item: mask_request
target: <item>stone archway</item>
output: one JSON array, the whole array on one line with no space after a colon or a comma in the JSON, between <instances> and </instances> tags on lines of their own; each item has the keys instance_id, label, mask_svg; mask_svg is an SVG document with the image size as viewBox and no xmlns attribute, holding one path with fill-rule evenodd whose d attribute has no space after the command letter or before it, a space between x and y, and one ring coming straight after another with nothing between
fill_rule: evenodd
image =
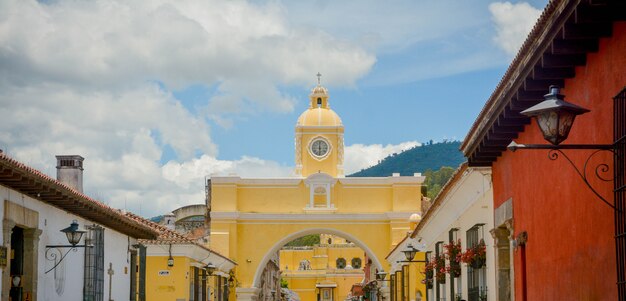
<instances>
[{"instance_id":1,"label":"stone archway","mask_svg":"<svg viewBox=\"0 0 626 301\"><path fill-rule=\"evenodd\" d=\"M320 234L325 233L340 236L351 241L357 246L363 250L372 261L373 266L378 270L382 270L383 266L380 260L370 248L356 237L346 232L330 228L311 228L295 232L287 236L280 240L268 251L260 262L254 275L254 280L251 287L257 288L261 279L261 275L265 266L268 262L273 254L279 251L284 245L293 240L300 237L311 234Z\"/></svg>"}]
</instances>

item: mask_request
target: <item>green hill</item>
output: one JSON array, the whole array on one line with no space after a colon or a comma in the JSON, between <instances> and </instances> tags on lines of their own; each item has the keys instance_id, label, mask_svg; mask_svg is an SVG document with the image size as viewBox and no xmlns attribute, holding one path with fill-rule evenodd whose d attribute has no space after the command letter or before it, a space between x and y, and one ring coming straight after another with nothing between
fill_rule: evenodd
<instances>
[{"instance_id":1,"label":"green hill","mask_svg":"<svg viewBox=\"0 0 626 301\"><path fill-rule=\"evenodd\" d=\"M436 171L445 166L448 166L456 169L462 162L467 161L459 149L460 145L460 141L456 141L433 143L432 141L397 154L394 154L387 157L378 164L348 176L351 177L381 177L390 176L394 173L399 173L403 176L411 176L417 172L424 173L428 170Z\"/></svg>"}]
</instances>

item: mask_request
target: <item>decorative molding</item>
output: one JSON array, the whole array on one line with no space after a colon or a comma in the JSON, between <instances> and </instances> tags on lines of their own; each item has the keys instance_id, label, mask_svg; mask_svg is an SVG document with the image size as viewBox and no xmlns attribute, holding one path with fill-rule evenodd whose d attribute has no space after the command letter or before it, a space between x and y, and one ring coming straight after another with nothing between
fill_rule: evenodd
<instances>
[{"instance_id":1,"label":"decorative molding","mask_svg":"<svg viewBox=\"0 0 626 301\"><path fill-rule=\"evenodd\" d=\"M301 221L305 222L340 221L377 221L392 222L392 220L400 220L404 222L408 219L413 212L398 212L376 213L330 213L326 214L322 213L311 214L303 213L290 214L278 213L253 213L231 212L218 212L214 211L210 213L212 221L225 220L247 220L270 221L275 221L278 223L282 221ZM327 208L322 208L327 210Z\"/></svg>"},{"instance_id":2,"label":"decorative molding","mask_svg":"<svg viewBox=\"0 0 626 301\"><path fill-rule=\"evenodd\" d=\"M494 210L494 227L498 227L505 224L506 221L512 219L513 217L513 209L512 198L509 198L508 200L503 203Z\"/></svg>"},{"instance_id":3,"label":"decorative molding","mask_svg":"<svg viewBox=\"0 0 626 301\"><path fill-rule=\"evenodd\" d=\"M310 139L307 145L307 151L311 157L318 161L320 161L324 160L329 157L333 150L333 146L329 139L323 136L319 135ZM313 153L311 149L312 145L312 144L317 141L322 141L327 144L328 148L328 149L325 154L319 156Z\"/></svg>"}]
</instances>

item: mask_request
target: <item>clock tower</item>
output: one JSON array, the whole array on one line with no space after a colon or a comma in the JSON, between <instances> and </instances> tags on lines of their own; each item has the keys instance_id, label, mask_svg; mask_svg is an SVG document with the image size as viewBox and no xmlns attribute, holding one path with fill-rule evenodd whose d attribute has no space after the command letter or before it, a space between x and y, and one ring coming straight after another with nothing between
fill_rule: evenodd
<instances>
[{"instance_id":1,"label":"clock tower","mask_svg":"<svg viewBox=\"0 0 626 301\"><path fill-rule=\"evenodd\" d=\"M312 89L310 96L310 105L308 109L299 116L295 130L295 152L296 174L303 177L307 177L312 174L317 173L325 173L335 178L344 176L343 166L344 150L343 136L344 132L344 127L340 118L330 107L328 90L320 85L320 80L321 74L318 73L318 85Z\"/></svg>"}]
</instances>

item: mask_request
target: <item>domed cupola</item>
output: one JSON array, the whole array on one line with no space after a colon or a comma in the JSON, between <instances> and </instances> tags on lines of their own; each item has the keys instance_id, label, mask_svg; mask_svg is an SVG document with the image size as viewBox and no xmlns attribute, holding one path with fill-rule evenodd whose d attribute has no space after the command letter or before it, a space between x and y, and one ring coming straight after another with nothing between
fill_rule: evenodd
<instances>
[{"instance_id":1,"label":"domed cupola","mask_svg":"<svg viewBox=\"0 0 626 301\"><path fill-rule=\"evenodd\" d=\"M296 127L303 126L343 126L340 117L330 108L329 101L329 94L327 89L321 85L320 80L321 74L318 73L318 84L311 90L311 94L309 95L310 101L310 105L308 109L299 116Z\"/></svg>"},{"instance_id":2,"label":"domed cupola","mask_svg":"<svg viewBox=\"0 0 626 301\"><path fill-rule=\"evenodd\" d=\"M329 94L327 89L321 85L320 75L318 72L318 83L312 90L309 96L310 100L310 105L308 109L301 114L297 121L296 128L296 174L306 177L312 173L323 172L335 177L339 177L343 176L343 134L344 130L342 122L339 116L330 108L329 101Z\"/></svg>"}]
</instances>

